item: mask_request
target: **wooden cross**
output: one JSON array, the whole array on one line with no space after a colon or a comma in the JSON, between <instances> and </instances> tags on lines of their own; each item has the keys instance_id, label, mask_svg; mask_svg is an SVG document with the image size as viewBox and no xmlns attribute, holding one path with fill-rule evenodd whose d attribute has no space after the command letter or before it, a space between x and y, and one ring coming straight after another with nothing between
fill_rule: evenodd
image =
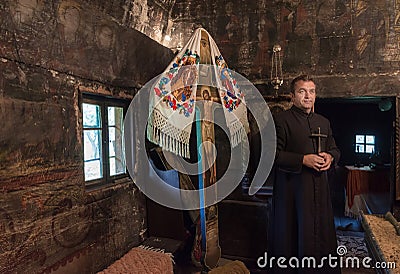
<instances>
[{"instance_id":1,"label":"wooden cross","mask_svg":"<svg viewBox=\"0 0 400 274\"><path fill-rule=\"evenodd\" d=\"M317 140L317 153L318 155L321 151L322 153L321 148L321 138L327 138L327 135L323 134L321 134L320 129L320 127L318 127L318 133L313 133L311 134L311 138L316 138Z\"/></svg>"}]
</instances>

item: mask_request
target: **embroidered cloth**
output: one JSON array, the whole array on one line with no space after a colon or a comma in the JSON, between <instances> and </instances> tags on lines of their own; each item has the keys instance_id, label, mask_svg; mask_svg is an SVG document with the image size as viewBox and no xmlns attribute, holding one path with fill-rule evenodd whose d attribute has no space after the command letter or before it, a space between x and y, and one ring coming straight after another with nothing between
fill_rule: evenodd
<instances>
[{"instance_id":1,"label":"embroidered cloth","mask_svg":"<svg viewBox=\"0 0 400 274\"><path fill-rule=\"evenodd\" d=\"M244 95L232 73L229 69L215 42L205 29L199 27L186 44L157 80L155 85L150 92L150 110L147 129L147 136L150 141L158 145L164 149L186 158L190 158L189 147L189 142L192 125L195 116L196 96L197 86L199 85L200 65L200 47L202 32L207 34L210 47L211 57L206 68L209 73L207 75L213 84L217 88L224 111L226 121L230 134L232 147L237 146L246 136L249 131ZM202 69L206 66L202 64ZM227 115L231 113L235 115Z\"/></svg>"}]
</instances>

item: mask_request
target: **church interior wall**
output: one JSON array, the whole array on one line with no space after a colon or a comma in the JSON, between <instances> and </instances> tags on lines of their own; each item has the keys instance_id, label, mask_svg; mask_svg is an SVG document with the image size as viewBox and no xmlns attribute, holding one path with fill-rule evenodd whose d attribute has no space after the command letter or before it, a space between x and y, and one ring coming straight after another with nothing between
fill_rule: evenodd
<instances>
[{"instance_id":1,"label":"church interior wall","mask_svg":"<svg viewBox=\"0 0 400 274\"><path fill-rule=\"evenodd\" d=\"M48 273L52 272L69 273L93 273L100 270L143 241L147 230L145 199L131 180L126 179L102 188L89 190L85 187L83 165L82 118L82 94L86 93L127 100L131 100L140 87L163 70L173 57L172 51L133 28L114 19L124 15L124 10L118 6L121 1L54 1L21 0L17 1L3 1L0 6L0 115L1 119L0 142L0 273Z\"/></svg>"},{"instance_id":2,"label":"church interior wall","mask_svg":"<svg viewBox=\"0 0 400 274\"><path fill-rule=\"evenodd\" d=\"M0 117L1 123L0 134L0 272L53 272L66 264L86 272L95 272L105 267L143 239L146 234L146 211L144 197L129 180L105 189L86 191L83 179L81 101L83 92L110 97L131 100L140 87L164 69L195 28L201 26L207 29L216 42L229 67L250 79L268 100L275 92L269 84L273 44L279 43L283 49L283 86L279 89L280 94L287 94L289 79L301 73L312 73L318 81L318 95L324 98L346 98L364 96L398 96L400 56L400 3L396 0L361 1L259 0L255 1L235 0L200 1L196 0L141 0L110 1L56 0L51 2L36 0L19 0L0 2ZM221 228L226 229L221 242L233 255L235 247L231 242L230 228L255 222L266 226L269 202L262 208L249 206L249 197L243 198L231 208L225 204L221 216L230 216L233 207L237 216L260 216L256 219L229 223L228 217ZM249 232L243 242L249 248L241 250L243 258L250 255L252 243L259 241ZM400 205L393 209L399 217ZM240 203L247 205L244 209L239 207Z\"/></svg>"},{"instance_id":3,"label":"church interior wall","mask_svg":"<svg viewBox=\"0 0 400 274\"><path fill-rule=\"evenodd\" d=\"M348 1L336 0L332 1L290 0L275 1L271 0L248 1L238 0L219 0L207 2L192 0L177 0L172 13L173 28L171 46L181 43L179 37L188 33L195 26L202 26L208 30L218 45L229 66L255 83L266 96L274 95L273 90L269 83L271 67L272 48L276 43L282 46L284 83L281 88L280 93L288 93L288 82L295 76L301 73L313 74L319 81L319 97L381 96L397 94L400 55L398 39L400 28L399 22L400 4L396 1Z\"/></svg>"}]
</instances>

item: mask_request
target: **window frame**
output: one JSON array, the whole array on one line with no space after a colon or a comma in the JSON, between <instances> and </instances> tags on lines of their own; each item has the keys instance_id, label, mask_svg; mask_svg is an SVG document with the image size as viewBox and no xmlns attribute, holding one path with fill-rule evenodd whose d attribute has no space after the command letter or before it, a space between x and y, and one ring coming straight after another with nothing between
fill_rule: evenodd
<instances>
[{"instance_id":1,"label":"window frame","mask_svg":"<svg viewBox=\"0 0 400 274\"><path fill-rule=\"evenodd\" d=\"M372 134L355 134L355 153L358 154L370 154L375 152L376 150L376 135ZM367 140L367 136L373 136L374 140L374 142L372 143L368 143ZM362 136L364 137L364 141L363 143L359 142L357 142L357 136ZM362 145L364 148L363 152L358 152L357 149L357 145ZM373 152L368 152L366 151L367 145L373 146Z\"/></svg>"},{"instance_id":2,"label":"window frame","mask_svg":"<svg viewBox=\"0 0 400 274\"><path fill-rule=\"evenodd\" d=\"M125 118L129 104L129 100L120 99L98 95L95 95L86 93L82 93L82 101L80 106L82 111L81 113L82 125L82 132L81 136L83 153L82 152L83 170L83 174L85 186L88 189L106 186L113 184L118 180L129 176L126 166L124 173L111 176L110 173L110 166L109 135L108 107L121 107L123 110L123 120ZM85 129L83 125L83 103L98 105L100 106L101 132L101 156L103 173L101 178L90 180L85 180L84 139L84 135ZM126 157L125 155L125 166L126 165Z\"/></svg>"}]
</instances>

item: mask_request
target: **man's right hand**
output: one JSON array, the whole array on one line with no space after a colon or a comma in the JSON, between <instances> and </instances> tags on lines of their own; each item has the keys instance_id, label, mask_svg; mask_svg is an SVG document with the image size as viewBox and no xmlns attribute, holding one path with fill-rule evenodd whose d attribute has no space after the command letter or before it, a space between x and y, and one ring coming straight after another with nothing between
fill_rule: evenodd
<instances>
[{"instance_id":1,"label":"man's right hand","mask_svg":"<svg viewBox=\"0 0 400 274\"><path fill-rule=\"evenodd\" d=\"M305 154L303 158L303 165L315 169L316 171L320 171L320 170L323 166L325 162L325 159L322 157L318 155L314 154Z\"/></svg>"}]
</instances>

